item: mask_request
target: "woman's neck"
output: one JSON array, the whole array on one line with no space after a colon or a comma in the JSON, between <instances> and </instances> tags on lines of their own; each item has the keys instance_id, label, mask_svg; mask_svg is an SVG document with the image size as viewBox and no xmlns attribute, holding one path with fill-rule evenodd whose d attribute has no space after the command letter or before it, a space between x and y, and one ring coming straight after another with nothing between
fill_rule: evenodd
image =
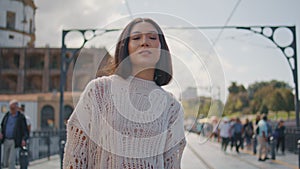
<instances>
[{"instance_id":1,"label":"woman's neck","mask_svg":"<svg viewBox=\"0 0 300 169\"><path fill-rule=\"evenodd\" d=\"M133 74L131 75L145 80L149 80L153 81L154 79L153 80L154 76L154 73L155 69L148 69L144 70L140 71L142 70L133 69L131 74Z\"/></svg>"}]
</instances>

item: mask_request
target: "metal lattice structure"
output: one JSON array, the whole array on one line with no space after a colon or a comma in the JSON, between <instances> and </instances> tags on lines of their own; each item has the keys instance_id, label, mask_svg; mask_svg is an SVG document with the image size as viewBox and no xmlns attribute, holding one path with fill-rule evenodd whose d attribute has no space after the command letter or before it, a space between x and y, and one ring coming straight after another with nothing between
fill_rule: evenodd
<instances>
[{"instance_id":1,"label":"metal lattice structure","mask_svg":"<svg viewBox=\"0 0 300 169\"><path fill-rule=\"evenodd\" d=\"M295 98L294 102L295 104L296 122L296 126L299 127L299 103L298 96L299 98L298 79L298 72L297 53L296 34L296 27L294 26L254 26L250 27L235 27L238 29L242 29L251 31L254 33L259 34L273 42L276 46L276 47L280 49L287 60L293 75L293 79L295 87ZM292 40L290 44L285 46L280 46L279 44L274 37L274 34L276 30L281 29L281 28L285 28L291 31L292 35ZM292 54L288 54L286 50L291 49ZM271 30L267 33L266 33L265 29L267 29ZM257 30L258 27L260 31Z\"/></svg>"},{"instance_id":2,"label":"metal lattice structure","mask_svg":"<svg viewBox=\"0 0 300 169\"><path fill-rule=\"evenodd\" d=\"M206 29L237 29L250 31L256 34L259 34L268 39L279 49L281 50L284 56L287 60L293 75L293 79L295 86L295 100L296 124L298 128L300 126L299 121L299 103L298 99L299 95L298 84L298 74L297 55L296 32L296 26L244 26L246 27L238 26L226 26L224 27L169 27L164 29ZM60 95L60 130L64 127L63 123L64 103L63 105L64 99L64 90L66 81L66 76L69 65L73 60L75 55L79 50L83 48L86 43L87 42L95 37L100 36L106 33L115 31L119 31L122 29L71 29L69 30L63 30L62 36L61 59ZM79 48L73 49L67 48L65 43L65 39L67 34L74 31L81 32L83 38L83 42ZM274 34L276 30L280 29L285 28L289 30L292 34L292 41L289 45L285 46L280 46L278 42L276 42L276 38L274 38ZM287 54L288 48L293 54ZM91 33L91 35L87 37L87 33ZM268 29L270 31L264 31Z\"/></svg>"}]
</instances>

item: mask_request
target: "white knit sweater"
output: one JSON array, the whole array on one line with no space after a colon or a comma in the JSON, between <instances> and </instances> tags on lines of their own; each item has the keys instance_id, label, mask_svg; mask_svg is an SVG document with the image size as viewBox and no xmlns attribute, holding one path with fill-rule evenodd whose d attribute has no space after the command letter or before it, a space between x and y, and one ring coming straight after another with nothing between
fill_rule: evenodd
<instances>
[{"instance_id":1,"label":"white knit sweater","mask_svg":"<svg viewBox=\"0 0 300 169\"><path fill-rule=\"evenodd\" d=\"M68 121L67 128L67 142L66 142L63 166L66 169L84 168L97 169L175 169L180 168L180 164L182 153L186 143L184 138L183 121L183 113L181 105L177 102L175 98L153 82L130 76L129 78L125 80L117 75L98 78L90 82L82 94L80 99L73 113Z\"/></svg>"}]
</instances>

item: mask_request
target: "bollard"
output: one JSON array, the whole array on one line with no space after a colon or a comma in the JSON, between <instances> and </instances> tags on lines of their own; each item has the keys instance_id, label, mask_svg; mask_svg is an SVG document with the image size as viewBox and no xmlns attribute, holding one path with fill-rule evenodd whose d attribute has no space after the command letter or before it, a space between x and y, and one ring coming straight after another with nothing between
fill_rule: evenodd
<instances>
[{"instance_id":1,"label":"bollard","mask_svg":"<svg viewBox=\"0 0 300 169\"><path fill-rule=\"evenodd\" d=\"M2 140L0 140L0 169L2 169L2 159L1 161L2 157L1 155L2 151Z\"/></svg>"},{"instance_id":2,"label":"bollard","mask_svg":"<svg viewBox=\"0 0 300 169\"><path fill-rule=\"evenodd\" d=\"M275 155L275 140L273 136L270 137L271 151L271 159L275 160L276 156Z\"/></svg>"},{"instance_id":3,"label":"bollard","mask_svg":"<svg viewBox=\"0 0 300 169\"><path fill-rule=\"evenodd\" d=\"M26 146L25 146L21 148L19 153L20 169L27 169L28 167L29 162L28 159L28 148L27 150Z\"/></svg>"},{"instance_id":4,"label":"bollard","mask_svg":"<svg viewBox=\"0 0 300 169\"><path fill-rule=\"evenodd\" d=\"M297 144L298 152L298 168L300 168L300 138L297 143L299 144Z\"/></svg>"},{"instance_id":5,"label":"bollard","mask_svg":"<svg viewBox=\"0 0 300 169\"><path fill-rule=\"evenodd\" d=\"M47 138L46 136L47 150L47 155L49 161L50 159L51 153L50 148L51 142L50 138L50 134L49 132Z\"/></svg>"},{"instance_id":6,"label":"bollard","mask_svg":"<svg viewBox=\"0 0 300 169\"><path fill-rule=\"evenodd\" d=\"M256 148L257 146L257 139L255 134L254 133L252 137L252 141L253 145L252 143L253 149L253 154L256 154L257 152Z\"/></svg>"},{"instance_id":7,"label":"bollard","mask_svg":"<svg viewBox=\"0 0 300 169\"><path fill-rule=\"evenodd\" d=\"M60 146L61 152L60 158L61 162L61 169L63 168L63 162L64 150L65 144L65 140L61 140L60 144L61 148Z\"/></svg>"}]
</instances>

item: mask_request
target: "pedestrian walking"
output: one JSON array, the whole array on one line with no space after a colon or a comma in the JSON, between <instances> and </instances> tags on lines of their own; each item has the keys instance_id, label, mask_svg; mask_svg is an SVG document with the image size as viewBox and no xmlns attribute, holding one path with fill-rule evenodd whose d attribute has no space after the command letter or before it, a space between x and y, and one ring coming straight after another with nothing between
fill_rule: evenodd
<instances>
[{"instance_id":1,"label":"pedestrian walking","mask_svg":"<svg viewBox=\"0 0 300 169\"><path fill-rule=\"evenodd\" d=\"M239 153L239 150L240 146L242 150L244 148L243 144L243 140L242 136L243 132L243 126L240 120L240 118L236 118L236 121L233 126L234 135L233 135L235 142L236 152Z\"/></svg>"},{"instance_id":2,"label":"pedestrian walking","mask_svg":"<svg viewBox=\"0 0 300 169\"><path fill-rule=\"evenodd\" d=\"M252 123L247 117L245 123L243 127L244 133L244 138L246 142L246 146L247 150L250 150L252 145L251 142L251 141L253 137L254 131L253 133L254 129Z\"/></svg>"},{"instance_id":3,"label":"pedestrian walking","mask_svg":"<svg viewBox=\"0 0 300 169\"><path fill-rule=\"evenodd\" d=\"M20 111L25 117L26 118L27 128L29 135L30 135L31 130L31 126L32 122L31 124L31 118L24 112L26 111L25 108L25 104L21 104Z\"/></svg>"},{"instance_id":4,"label":"pedestrian walking","mask_svg":"<svg viewBox=\"0 0 300 169\"><path fill-rule=\"evenodd\" d=\"M257 139L258 139L259 148L258 161L265 161L267 158L268 149L267 151L268 137L268 130L267 119L267 115L264 115L262 119L258 122L258 125L259 131Z\"/></svg>"},{"instance_id":5,"label":"pedestrian walking","mask_svg":"<svg viewBox=\"0 0 300 169\"><path fill-rule=\"evenodd\" d=\"M4 146L3 155L4 153L3 160L4 167L8 167L10 169L15 169L17 148L18 148L22 147L26 145L26 141L28 138L28 132L27 127L26 120L24 115L18 111L19 109L17 100L11 100L9 103L9 110L5 115L2 120L1 124L1 128L0 139Z\"/></svg>"},{"instance_id":6,"label":"pedestrian walking","mask_svg":"<svg viewBox=\"0 0 300 169\"><path fill-rule=\"evenodd\" d=\"M283 119L282 121L281 119L278 123L278 124L275 130L275 136L277 139L276 151L278 152L280 146L281 149L281 152L284 156L285 152L285 131L286 127L285 127Z\"/></svg>"},{"instance_id":7,"label":"pedestrian walking","mask_svg":"<svg viewBox=\"0 0 300 169\"><path fill-rule=\"evenodd\" d=\"M229 122L230 126L230 135L229 140L230 144L230 148L231 152L232 150L235 145L235 140L236 142L234 132L235 132L234 129L234 125L236 122L235 118L231 118Z\"/></svg>"},{"instance_id":8,"label":"pedestrian walking","mask_svg":"<svg viewBox=\"0 0 300 169\"><path fill-rule=\"evenodd\" d=\"M258 138L259 132L259 128L258 124L261 119L260 115L258 114L256 117L255 122L254 133L255 131L253 138L253 153L256 154L257 152Z\"/></svg>"},{"instance_id":9,"label":"pedestrian walking","mask_svg":"<svg viewBox=\"0 0 300 169\"><path fill-rule=\"evenodd\" d=\"M224 117L222 122L219 126L219 141L221 137L222 141L221 139L221 147L222 151L226 152L228 144L229 144L230 139L231 135L230 131L231 129L231 125L228 118L226 117Z\"/></svg>"}]
</instances>

